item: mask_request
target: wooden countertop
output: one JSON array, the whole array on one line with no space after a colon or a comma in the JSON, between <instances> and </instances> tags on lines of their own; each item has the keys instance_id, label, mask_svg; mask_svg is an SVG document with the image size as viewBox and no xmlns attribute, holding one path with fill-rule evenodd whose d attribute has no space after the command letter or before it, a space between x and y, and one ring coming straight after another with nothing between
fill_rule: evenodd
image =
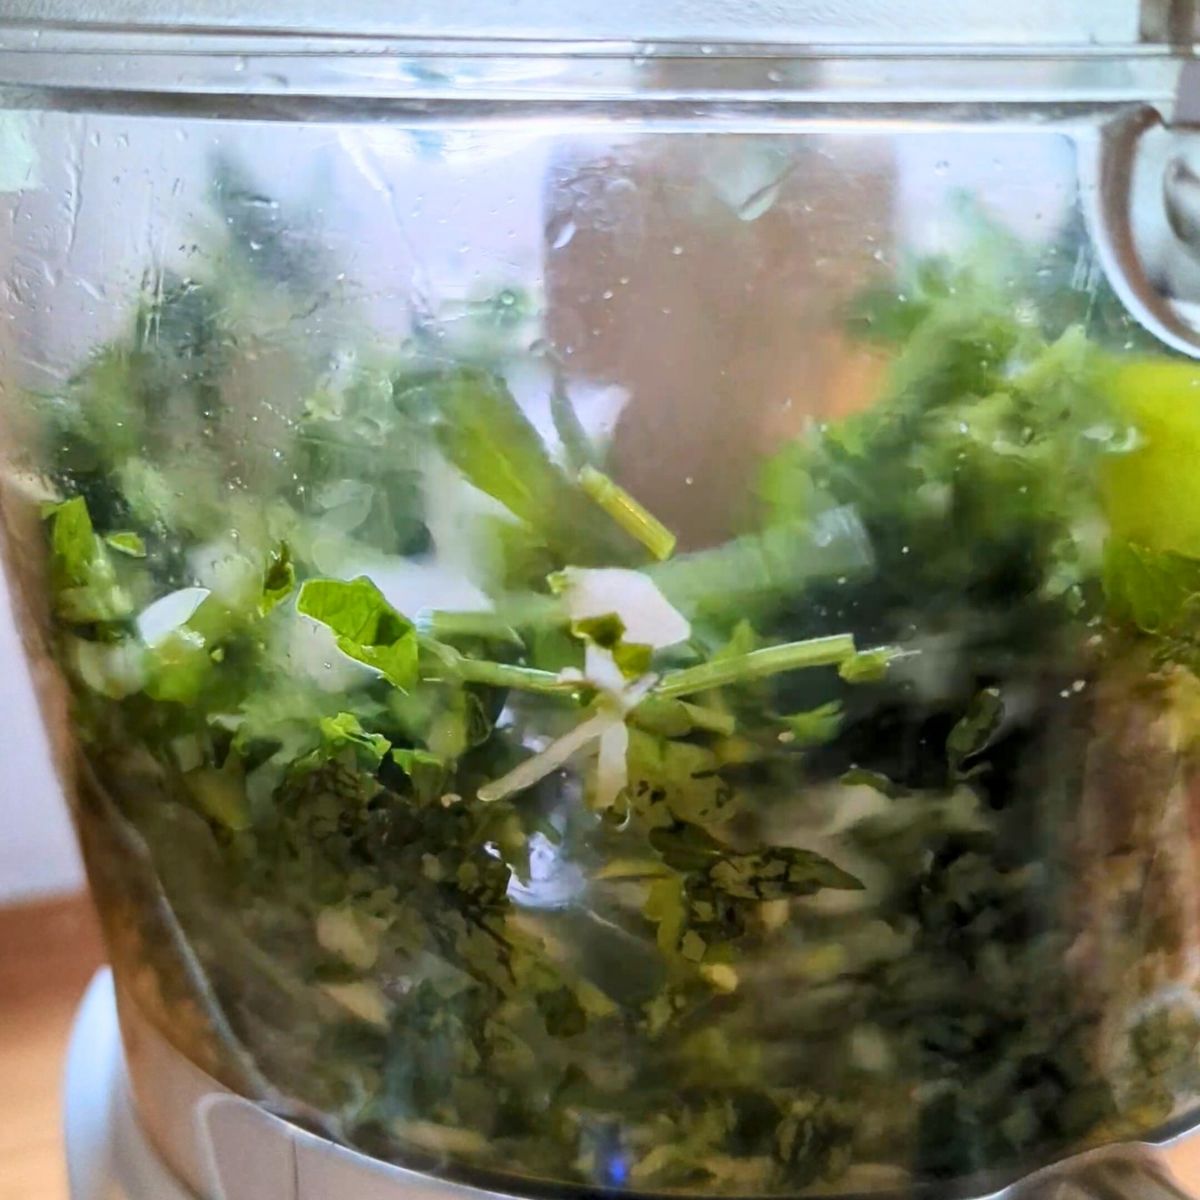
<instances>
[{"instance_id":1,"label":"wooden countertop","mask_svg":"<svg viewBox=\"0 0 1200 1200\"><path fill-rule=\"evenodd\" d=\"M97 923L86 895L0 908L0 1179L0 1200L67 1200L66 1172L61 1140L60 1085L67 1039L74 1010L93 972L104 960Z\"/></svg>"}]
</instances>

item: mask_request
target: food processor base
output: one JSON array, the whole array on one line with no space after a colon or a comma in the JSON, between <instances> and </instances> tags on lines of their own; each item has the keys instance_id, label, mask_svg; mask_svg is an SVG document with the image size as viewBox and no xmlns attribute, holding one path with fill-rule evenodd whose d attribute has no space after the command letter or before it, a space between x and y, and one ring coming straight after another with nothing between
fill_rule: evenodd
<instances>
[{"instance_id":1,"label":"food processor base","mask_svg":"<svg viewBox=\"0 0 1200 1200\"><path fill-rule=\"evenodd\" d=\"M64 1132L68 1170L70 1200L195 1200L169 1172L148 1141L133 1112L128 1089L111 972L105 968L93 980L78 1011L69 1046L64 1083Z\"/></svg>"}]
</instances>

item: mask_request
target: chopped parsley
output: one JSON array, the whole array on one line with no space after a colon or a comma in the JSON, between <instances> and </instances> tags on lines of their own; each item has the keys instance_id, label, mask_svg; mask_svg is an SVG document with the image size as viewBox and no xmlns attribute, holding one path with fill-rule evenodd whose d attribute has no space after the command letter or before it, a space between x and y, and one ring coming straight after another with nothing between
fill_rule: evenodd
<instances>
[{"instance_id":1,"label":"chopped parsley","mask_svg":"<svg viewBox=\"0 0 1200 1200\"><path fill-rule=\"evenodd\" d=\"M142 999L196 1060L242 1089L327 1117L327 1132L384 1155L599 1186L764 1194L869 1181L1004 1176L1035 1160L1162 1122L1195 1097L1194 1013L1155 1009L1132 964L1175 945L1170 906L1151 929L1121 897L1131 848L1077 845L1106 755L1180 758L1178 724L1200 712L1187 680L1200 660L1200 553L1180 516L1161 545L1140 488L1171 489L1152 469L1183 366L1129 356L1120 370L1080 323L1088 313L1019 246L960 267L928 262L857 308L851 328L882 341L892 362L886 391L870 409L808 431L763 461L743 525L725 545L679 553L673 534L629 492L573 412L559 363L545 381L561 451L545 441L514 398L502 362L448 363L417 339L393 357L364 357L335 379L302 362L310 386L266 455L241 437L225 392L239 344L219 282L169 281L61 392L35 401L55 501L44 513L56 655L72 687L89 799L81 809L103 903L128 912L115 822L136 828L205 985L189 984L175 935L142 912L130 953L157 981ZM235 286L316 286L273 226ZM1110 802L1136 811L1162 805L1160 773L1117 771ZM231 231L264 219L228 166L218 196ZM1079 965L1079 946L1093 945L1117 979ZM1147 728L1113 711L1135 694Z\"/></svg>"}]
</instances>

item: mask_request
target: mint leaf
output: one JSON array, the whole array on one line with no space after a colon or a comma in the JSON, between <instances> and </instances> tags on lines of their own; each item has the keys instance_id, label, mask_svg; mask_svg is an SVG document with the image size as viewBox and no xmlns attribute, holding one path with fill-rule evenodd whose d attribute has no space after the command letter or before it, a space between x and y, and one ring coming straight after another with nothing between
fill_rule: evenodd
<instances>
[{"instance_id":1,"label":"mint leaf","mask_svg":"<svg viewBox=\"0 0 1200 1200\"><path fill-rule=\"evenodd\" d=\"M417 683L418 643L415 628L409 620L394 609L370 579L360 577L350 582L328 579L309 580L301 589L297 602L298 611L326 626L336 635L338 648L346 655L377 670L397 687L407 690Z\"/></svg>"}]
</instances>

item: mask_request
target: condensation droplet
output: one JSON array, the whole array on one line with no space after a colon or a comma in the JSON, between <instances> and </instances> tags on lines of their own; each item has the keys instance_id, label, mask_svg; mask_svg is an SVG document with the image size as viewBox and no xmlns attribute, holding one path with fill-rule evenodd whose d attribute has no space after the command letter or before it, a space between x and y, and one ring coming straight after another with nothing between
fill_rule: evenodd
<instances>
[{"instance_id":1,"label":"condensation droplet","mask_svg":"<svg viewBox=\"0 0 1200 1200\"><path fill-rule=\"evenodd\" d=\"M547 230L547 236L551 249L558 250L565 248L573 239L577 232L577 227L573 219L569 217L551 223Z\"/></svg>"}]
</instances>

